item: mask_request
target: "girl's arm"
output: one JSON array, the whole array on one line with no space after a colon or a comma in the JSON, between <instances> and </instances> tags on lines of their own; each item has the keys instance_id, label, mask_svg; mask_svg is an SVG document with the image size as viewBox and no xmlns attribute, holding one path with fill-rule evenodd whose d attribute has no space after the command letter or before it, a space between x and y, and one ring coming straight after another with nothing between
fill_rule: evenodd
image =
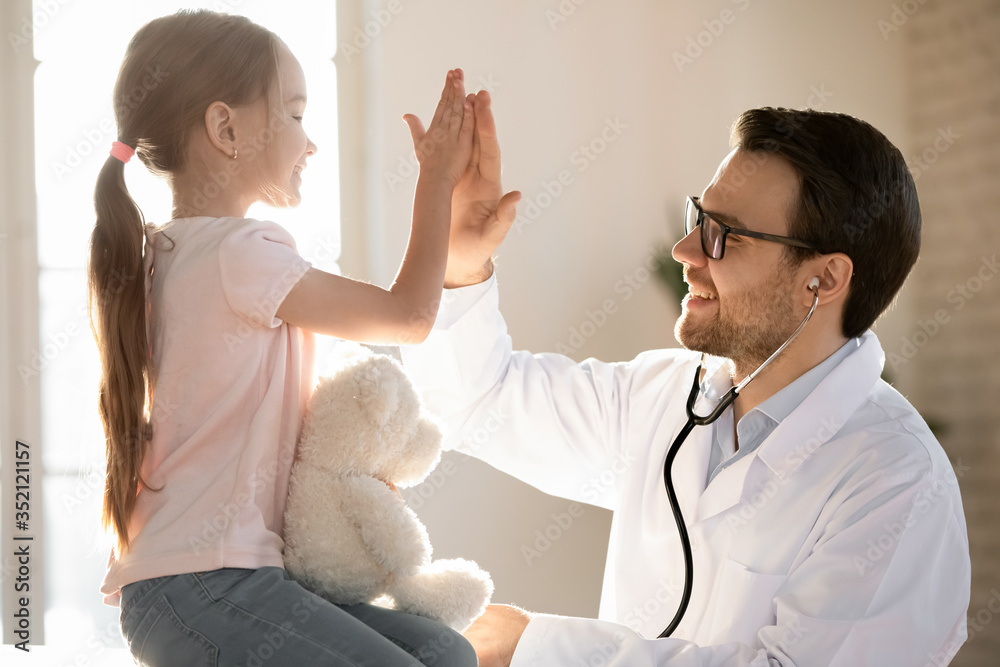
<instances>
[{"instance_id":1,"label":"girl's arm","mask_svg":"<svg viewBox=\"0 0 1000 667\"><path fill-rule=\"evenodd\" d=\"M442 96L426 133L419 119L411 115L403 116L409 126L420 167L414 198L413 220L406 252L393 285L388 289L310 268L288 294L276 312L276 316L292 325L339 338L370 343L407 344L422 342L430 332L436 317L447 261L452 193L471 158L474 124L472 104L465 98L462 69L448 72Z\"/></svg>"}]
</instances>

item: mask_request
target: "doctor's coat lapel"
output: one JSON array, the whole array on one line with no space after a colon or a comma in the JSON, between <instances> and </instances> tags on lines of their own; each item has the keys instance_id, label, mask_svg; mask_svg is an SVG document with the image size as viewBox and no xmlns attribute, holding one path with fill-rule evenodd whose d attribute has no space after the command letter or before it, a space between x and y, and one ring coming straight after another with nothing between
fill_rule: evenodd
<instances>
[{"instance_id":1,"label":"doctor's coat lapel","mask_svg":"<svg viewBox=\"0 0 1000 667\"><path fill-rule=\"evenodd\" d=\"M781 422L752 455L744 457L719 473L705 489L698 502L697 521L703 521L742 502L758 490L758 484L749 484L752 464L758 457L780 481L794 473L812 452L833 438L854 412L863 404L881 372L884 354L873 334L869 331L861 338L859 348L838 365L797 408Z\"/></svg>"}]
</instances>

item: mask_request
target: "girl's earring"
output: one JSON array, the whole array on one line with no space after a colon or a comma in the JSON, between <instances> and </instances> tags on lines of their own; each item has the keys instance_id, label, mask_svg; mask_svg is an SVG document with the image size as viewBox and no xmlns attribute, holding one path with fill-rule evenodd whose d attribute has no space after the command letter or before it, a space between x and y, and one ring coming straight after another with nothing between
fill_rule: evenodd
<instances>
[{"instance_id":1,"label":"girl's earring","mask_svg":"<svg viewBox=\"0 0 1000 667\"><path fill-rule=\"evenodd\" d=\"M234 154L232 157L233 160L237 159L238 153L238 149L234 147Z\"/></svg>"}]
</instances>

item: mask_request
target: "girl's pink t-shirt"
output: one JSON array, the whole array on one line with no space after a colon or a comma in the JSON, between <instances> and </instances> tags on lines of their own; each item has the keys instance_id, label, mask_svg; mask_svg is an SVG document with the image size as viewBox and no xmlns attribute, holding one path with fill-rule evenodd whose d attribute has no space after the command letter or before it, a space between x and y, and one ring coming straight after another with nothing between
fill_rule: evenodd
<instances>
[{"instance_id":1,"label":"girl's pink t-shirt","mask_svg":"<svg viewBox=\"0 0 1000 667\"><path fill-rule=\"evenodd\" d=\"M148 578L229 567L244 568L282 566L283 516L290 468L308 394L313 386L314 334L279 320L274 314L287 294L312 265L298 254L293 237L277 223L250 219L201 217L174 220L158 227L146 225L146 258L147 322L155 381L151 415L152 433L141 471L153 490L140 489L129 528L131 547L119 560L112 552L101 591L107 604L118 606L122 585Z\"/></svg>"}]
</instances>

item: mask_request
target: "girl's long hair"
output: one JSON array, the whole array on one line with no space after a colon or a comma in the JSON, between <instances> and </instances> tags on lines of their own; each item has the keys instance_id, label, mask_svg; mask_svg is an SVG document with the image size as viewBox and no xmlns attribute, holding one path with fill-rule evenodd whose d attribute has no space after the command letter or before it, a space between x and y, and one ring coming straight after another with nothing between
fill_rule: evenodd
<instances>
[{"instance_id":1,"label":"girl's long hair","mask_svg":"<svg viewBox=\"0 0 1000 667\"><path fill-rule=\"evenodd\" d=\"M248 105L264 98L269 111L278 85L277 62L279 39L271 32L240 16L204 11L183 11L151 21L142 27L130 41L113 91L118 140L135 149L135 154L151 172L168 179L186 166L188 142L195 131L203 130L205 113L210 104L219 100L233 107ZM115 551L120 557L130 546L129 526L140 486L152 490L142 473L143 458L155 424L153 400L155 377L146 330L146 305L143 266L144 217L125 184L123 161L109 155L99 174L94 193L96 221L91 237L88 267L88 313L101 358L98 405L106 439L107 462L102 522L115 536Z\"/></svg>"}]
</instances>

